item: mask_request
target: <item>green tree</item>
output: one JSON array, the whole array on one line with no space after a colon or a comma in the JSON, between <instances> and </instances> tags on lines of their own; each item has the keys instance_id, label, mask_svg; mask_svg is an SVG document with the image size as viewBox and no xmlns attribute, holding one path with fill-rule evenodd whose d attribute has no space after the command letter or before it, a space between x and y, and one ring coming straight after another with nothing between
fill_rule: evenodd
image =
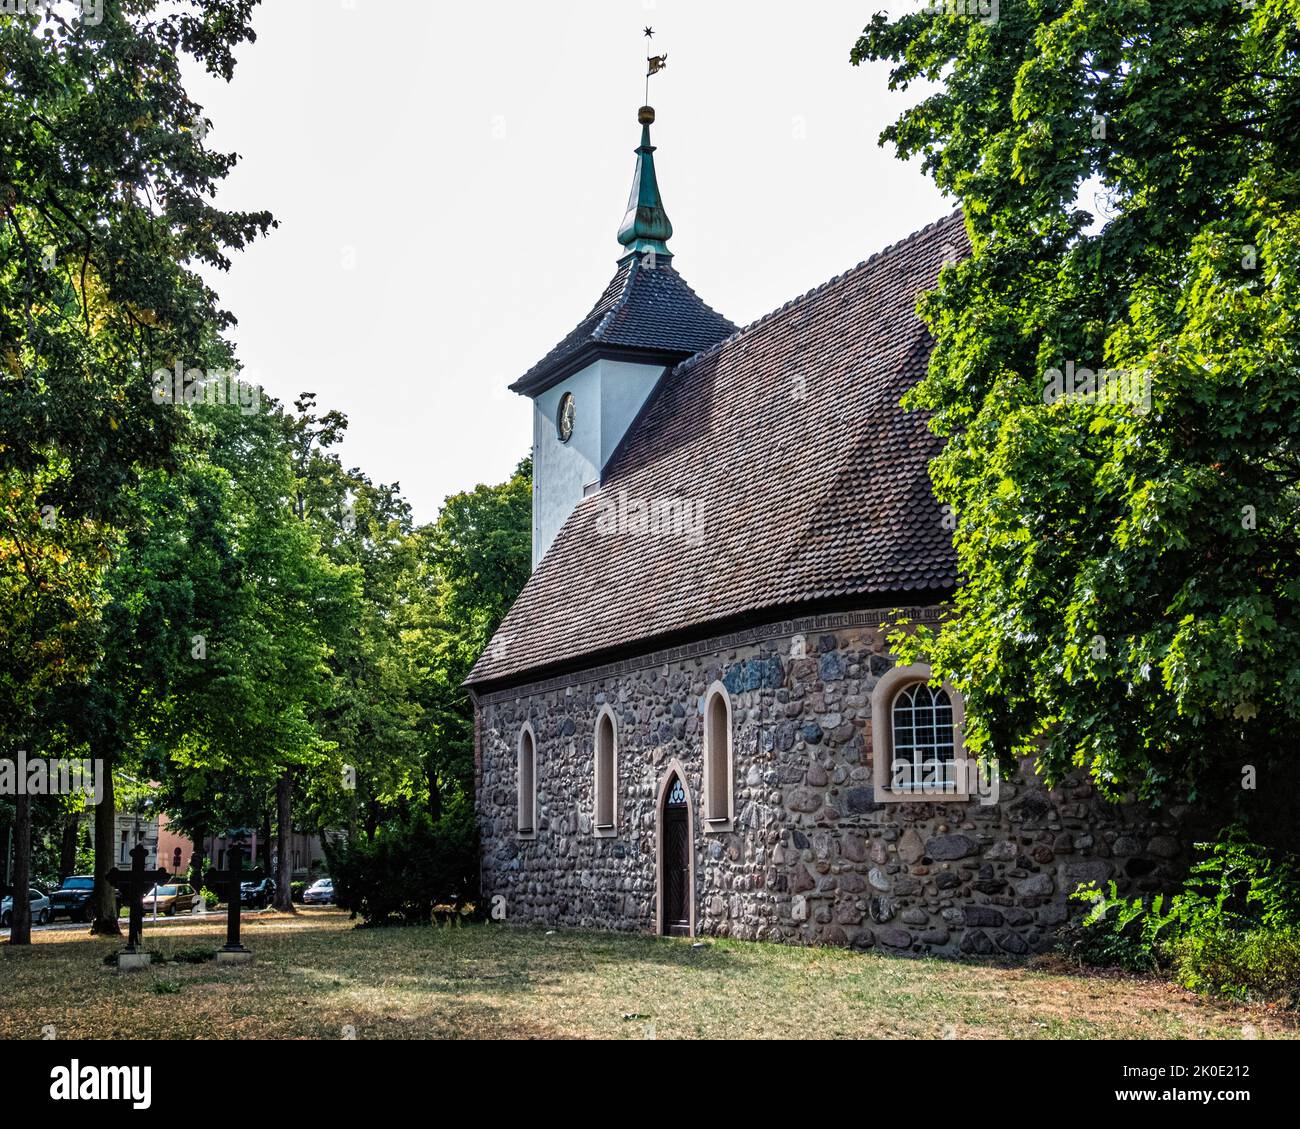
<instances>
[{"instance_id":1,"label":"green tree","mask_svg":"<svg viewBox=\"0 0 1300 1129\"><path fill-rule=\"evenodd\" d=\"M277 907L290 910L292 803L295 776L327 764L333 747L321 724L336 695L333 653L356 630L362 579L358 567L330 559L317 526L306 520L293 500L302 493L298 448L293 441L299 421L272 401L257 416L239 417L236 427L218 430L212 460L230 476L238 542L237 575L240 609L228 625L218 626L218 653L227 648L230 665L203 680L197 715L219 720L206 739L176 747L172 755L179 767L220 771L237 765L256 779L276 780L276 822L279 852Z\"/></svg>"},{"instance_id":2,"label":"green tree","mask_svg":"<svg viewBox=\"0 0 1300 1129\"><path fill-rule=\"evenodd\" d=\"M421 598L415 584L419 562L419 539L412 531L409 507L395 486L377 486L357 470L343 473L339 467L334 505L323 510L336 535L327 550L336 561L353 565L362 577L361 603L355 628L337 647L331 663L335 672L336 700L323 719L323 732L336 749L332 768L307 782L308 800L316 828L355 826L361 819L371 833L388 806L417 803L425 782L422 761L423 716L415 690L415 673L401 630L412 600Z\"/></svg>"},{"instance_id":3,"label":"green tree","mask_svg":"<svg viewBox=\"0 0 1300 1129\"><path fill-rule=\"evenodd\" d=\"M1084 765L1105 794L1162 801L1186 795L1260 821L1258 797L1279 794L1300 720L1300 333L1300 51L1300 5L1294 0L1109 0L1003 0L996 22L947 11L872 18L852 57L892 62L891 87L938 83L882 135L963 203L974 254L947 269L920 307L938 339L928 375L904 403L928 410L947 447L932 469L937 496L957 514L956 545L964 580L949 623L898 642L908 656L922 651L965 692L972 749L1037 755L1049 780ZM1125 374L1118 403L1060 380L1069 366ZM1248 765L1260 775L1258 793L1240 787Z\"/></svg>"},{"instance_id":4,"label":"green tree","mask_svg":"<svg viewBox=\"0 0 1300 1129\"><path fill-rule=\"evenodd\" d=\"M472 792L473 754L473 708L463 683L478 656L488 644L529 576L531 567L532 459L524 459L507 483L479 487L448 499L435 524L420 531L423 542L420 584L424 598L411 604L405 638L418 670L418 698L425 714L426 758L430 816L436 821L442 813L442 790L450 786L458 795Z\"/></svg>"},{"instance_id":5,"label":"green tree","mask_svg":"<svg viewBox=\"0 0 1300 1129\"><path fill-rule=\"evenodd\" d=\"M255 0L189 0L178 5L107 0L98 24L52 10L8 15L0 24L0 62L5 70L0 109L0 485L0 597L3 622L21 622L19 645L5 655L0 722L11 744L33 729L35 701L42 692L75 682L96 656L85 635L94 630L102 578L125 496L139 468L166 464L181 425L178 415L152 396L155 369L208 364L226 357L220 335L234 323L193 269L200 264L225 269L227 252L266 232L272 221L267 213L222 212L210 200L236 158L205 148L206 123L179 78L183 55L229 81L237 45L252 38L249 17ZM110 891L101 876L111 860L101 849L97 898L104 927L117 930ZM112 801L98 811L99 844L110 838Z\"/></svg>"},{"instance_id":6,"label":"green tree","mask_svg":"<svg viewBox=\"0 0 1300 1129\"><path fill-rule=\"evenodd\" d=\"M448 499L435 523L411 529L408 509L393 487L375 487L356 470L338 478L329 500L313 507L340 530L333 551L361 568L364 575L362 609L355 634L334 653L338 692L325 724L338 758L333 771L313 778L309 802L319 828L344 825L372 840L386 824L410 830L426 814L431 825L472 819L473 733L472 704L461 684L529 575L531 538L531 464L526 460L507 483L477 488ZM452 838L473 832L470 824L447 829ZM339 787L340 772L350 768L351 790Z\"/></svg>"}]
</instances>

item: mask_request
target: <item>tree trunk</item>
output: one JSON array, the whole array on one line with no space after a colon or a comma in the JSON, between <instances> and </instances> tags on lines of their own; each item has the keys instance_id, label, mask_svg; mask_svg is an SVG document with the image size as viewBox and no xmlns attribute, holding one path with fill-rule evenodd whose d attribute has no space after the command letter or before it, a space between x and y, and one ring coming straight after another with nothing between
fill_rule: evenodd
<instances>
[{"instance_id":1,"label":"tree trunk","mask_svg":"<svg viewBox=\"0 0 1300 1129\"><path fill-rule=\"evenodd\" d=\"M291 770L286 769L277 782L277 861L275 909L285 912L294 913L291 890L292 870L292 814L291 810L292 788L292 777Z\"/></svg>"},{"instance_id":2,"label":"tree trunk","mask_svg":"<svg viewBox=\"0 0 1300 1129\"><path fill-rule=\"evenodd\" d=\"M81 818L80 814L76 813L66 817L62 828L60 850L60 860L58 874L60 881L74 874L76 870L76 858L80 838Z\"/></svg>"},{"instance_id":3,"label":"tree trunk","mask_svg":"<svg viewBox=\"0 0 1300 1129\"><path fill-rule=\"evenodd\" d=\"M268 806L264 811L261 828L259 853L262 866L267 874L271 875L272 853L272 822L270 810Z\"/></svg>"},{"instance_id":4,"label":"tree trunk","mask_svg":"<svg viewBox=\"0 0 1300 1129\"><path fill-rule=\"evenodd\" d=\"M14 859L11 932L8 943L12 946L31 944L31 917L29 895L31 871L31 798L22 791L15 796Z\"/></svg>"},{"instance_id":5,"label":"tree trunk","mask_svg":"<svg viewBox=\"0 0 1300 1129\"><path fill-rule=\"evenodd\" d=\"M121 930L117 914L115 890L105 875L115 864L115 793L112 775L113 758L106 755L102 759L103 794L94 814L95 824L94 866L95 886L89 904L93 912L91 934L121 936Z\"/></svg>"}]
</instances>

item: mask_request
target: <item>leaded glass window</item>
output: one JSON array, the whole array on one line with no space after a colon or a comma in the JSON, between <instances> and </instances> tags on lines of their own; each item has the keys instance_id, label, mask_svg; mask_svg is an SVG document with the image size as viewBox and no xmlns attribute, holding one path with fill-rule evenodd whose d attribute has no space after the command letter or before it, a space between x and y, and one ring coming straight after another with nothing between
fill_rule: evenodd
<instances>
[{"instance_id":1,"label":"leaded glass window","mask_svg":"<svg viewBox=\"0 0 1300 1129\"><path fill-rule=\"evenodd\" d=\"M893 787L899 791L956 792L953 705L945 689L932 689L926 682L917 682L901 691L894 699L892 708L893 762Z\"/></svg>"}]
</instances>

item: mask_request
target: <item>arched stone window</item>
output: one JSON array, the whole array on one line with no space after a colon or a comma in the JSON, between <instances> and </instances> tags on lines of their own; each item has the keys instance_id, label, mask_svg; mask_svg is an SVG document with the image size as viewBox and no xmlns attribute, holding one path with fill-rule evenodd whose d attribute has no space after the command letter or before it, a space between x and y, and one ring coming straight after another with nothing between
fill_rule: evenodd
<instances>
[{"instance_id":1,"label":"arched stone window","mask_svg":"<svg viewBox=\"0 0 1300 1129\"><path fill-rule=\"evenodd\" d=\"M537 817L536 746L535 737L531 725L526 724L520 734L517 757L517 830L520 838L532 838L536 836Z\"/></svg>"},{"instance_id":2,"label":"arched stone window","mask_svg":"<svg viewBox=\"0 0 1300 1129\"><path fill-rule=\"evenodd\" d=\"M594 834L598 837L614 837L617 833L618 813L617 798L618 776L617 733L615 716L610 707L604 706L597 719L594 740Z\"/></svg>"},{"instance_id":3,"label":"arched stone window","mask_svg":"<svg viewBox=\"0 0 1300 1129\"><path fill-rule=\"evenodd\" d=\"M926 663L891 670L877 683L872 695L873 778L877 802L968 800L970 783L961 730L964 713L961 698L950 685L931 686L932 670Z\"/></svg>"},{"instance_id":4,"label":"arched stone window","mask_svg":"<svg viewBox=\"0 0 1300 1129\"><path fill-rule=\"evenodd\" d=\"M706 693L704 709L704 827L706 832L715 833L728 832L734 829L734 763L730 696L721 682L715 682Z\"/></svg>"}]
</instances>

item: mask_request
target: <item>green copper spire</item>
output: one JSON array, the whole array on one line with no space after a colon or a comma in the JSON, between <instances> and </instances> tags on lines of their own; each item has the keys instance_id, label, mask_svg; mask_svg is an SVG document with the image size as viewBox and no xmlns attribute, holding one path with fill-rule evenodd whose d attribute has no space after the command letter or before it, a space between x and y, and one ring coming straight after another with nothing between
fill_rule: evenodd
<instances>
[{"instance_id":1,"label":"green copper spire","mask_svg":"<svg viewBox=\"0 0 1300 1129\"><path fill-rule=\"evenodd\" d=\"M642 126L642 141L637 151L637 165L627 211L618 234L618 241L627 248L630 255L653 251L657 257L672 258L667 246L667 240L673 235L673 229L663 206L657 181L653 156L655 149L650 140L650 126L655 120L655 110L646 105L638 112L638 120Z\"/></svg>"}]
</instances>

